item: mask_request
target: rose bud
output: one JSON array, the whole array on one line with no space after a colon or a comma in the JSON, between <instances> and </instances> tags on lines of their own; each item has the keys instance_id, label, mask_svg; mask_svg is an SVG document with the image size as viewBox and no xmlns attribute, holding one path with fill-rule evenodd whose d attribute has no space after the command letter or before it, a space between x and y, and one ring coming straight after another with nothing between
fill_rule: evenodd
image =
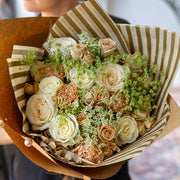
<instances>
[{"instance_id":1,"label":"rose bud","mask_svg":"<svg viewBox=\"0 0 180 180\"><path fill-rule=\"evenodd\" d=\"M39 83L29 84L30 83L25 83L25 88L24 86L25 93L30 94L28 95L32 95L37 93L39 89Z\"/></svg>"},{"instance_id":2,"label":"rose bud","mask_svg":"<svg viewBox=\"0 0 180 180\"><path fill-rule=\"evenodd\" d=\"M85 51L81 56L80 58L81 62L85 62L89 64L94 62L95 58L94 60L94 55L91 53L87 51Z\"/></svg>"},{"instance_id":3,"label":"rose bud","mask_svg":"<svg viewBox=\"0 0 180 180\"><path fill-rule=\"evenodd\" d=\"M128 100L122 92L120 96L118 96L118 100L116 100L112 103L110 105L111 110L114 112L120 112L121 113L125 110L126 110L128 102Z\"/></svg>"},{"instance_id":4,"label":"rose bud","mask_svg":"<svg viewBox=\"0 0 180 180\"><path fill-rule=\"evenodd\" d=\"M70 51L72 58L77 60L80 59L81 55L82 55L86 52L84 51L87 51L87 46L83 44L76 44Z\"/></svg>"},{"instance_id":5,"label":"rose bud","mask_svg":"<svg viewBox=\"0 0 180 180\"><path fill-rule=\"evenodd\" d=\"M102 55L104 56L111 55L114 51L116 48L115 40L114 42L112 39L108 38L105 39L100 39L99 42L99 46L101 47Z\"/></svg>"},{"instance_id":6,"label":"rose bud","mask_svg":"<svg viewBox=\"0 0 180 180\"><path fill-rule=\"evenodd\" d=\"M83 93L83 103L86 105L93 105L95 100L95 91L92 89L88 89L87 91Z\"/></svg>"},{"instance_id":7,"label":"rose bud","mask_svg":"<svg viewBox=\"0 0 180 180\"><path fill-rule=\"evenodd\" d=\"M102 106L100 105L103 105L103 101L102 103L103 99L109 99L109 93L107 92L103 93L99 91L96 91L95 94L95 101L98 105Z\"/></svg>"},{"instance_id":8,"label":"rose bud","mask_svg":"<svg viewBox=\"0 0 180 180\"><path fill-rule=\"evenodd\" d=\"M82 114L78 114L76 117L76 119L79 125L83 125L85 120L86 120L86 115L81 113Z\"/></svg>"},{"instance_id":9,"label":"rose bud","mask_svg":"<svg viewBox=\"0 0 180 180\"><path fill-rule=\"evenodd\" d=\"M137 121L137 125L139 132L140 135L143 135L146 131L146 129L143 121Z\"/></svg>"}]
</instances>

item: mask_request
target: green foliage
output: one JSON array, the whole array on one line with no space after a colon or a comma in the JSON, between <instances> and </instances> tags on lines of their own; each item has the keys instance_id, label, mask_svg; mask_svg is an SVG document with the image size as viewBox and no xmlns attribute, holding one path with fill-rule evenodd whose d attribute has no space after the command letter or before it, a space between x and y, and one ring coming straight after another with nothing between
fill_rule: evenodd
<instances>
[{"instance_id":1,"label":"green foliage","mask_svg":"<svg viewBox=\"0 0 180 180\"><path fill-rule=\"evenodd\" d=\"M139 54L134 59L129 56L126 55L123 57L128 64L131 70L131 72L128 78L123 80L125 85L124 92L127 98L129 99L128 108L130 111L134 111L139 112L143 111L147 112L147 114L154 109L158 107L154 105L154 98L157 94L158 90L161 85L162 81L160 80L158 81L153 79L153 74L156 74L158 67L158 65L154 65L152 68L148 68L148 55L144 56ZM164 73L161 73L161 77L164 77ZM151 118L147 119L148 120Z\"/></svg>"},{"instance_id":2,"label":"green foliage","mask_svg":"<svg viewBox=\"0 0 180 180\"><path fill-rule=\"evenodd\" d=\"M30 49L31 50L27 51L25 55L23 55L23 60L22 58L21 64L25 64L28 65L33 66L38 73L42 76L41 72L40 72L35 64L35 51Z\"/></svg>"},{"instance_id":3,"label":"green foliage","mask_svg":"<svg viewBox=\"0 0 180 180\"><path fill-rule=\"evenodd\" d=\"M32 65L36 64L35 63L35 51L34 51L30 49L31 50L27 51L25 55L23 55L23 60L22 58L21 64Z\"/></svg>"},{"instance_id":4,"label":"green foliage","mask_svg":"<svg viewBox=\"0 0 180 180\"><path fill-rule=\"evenodd\" d=\"M62 101L60 104L61 108L61 111L60 109L59 114L71 114L75 115L79 114L82 110L83 109L82 105L81 101L82 103L82 101L77 100L73 102L73 106L71 108L69 105L68 107L66 103Z\"/></svg>"}]
</instances>

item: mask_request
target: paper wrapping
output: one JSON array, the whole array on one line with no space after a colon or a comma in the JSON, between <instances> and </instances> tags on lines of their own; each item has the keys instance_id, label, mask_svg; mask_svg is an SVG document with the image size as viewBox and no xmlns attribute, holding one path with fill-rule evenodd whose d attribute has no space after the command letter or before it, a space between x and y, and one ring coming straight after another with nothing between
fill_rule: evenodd
<instances>
[{"instance_id":1,"label":"paper wrapping","mask_svg":"<svg viewBox=\"0 0 180 180\"><path fill-rule=\"evenodd\" d=\"M107 19L107 15L95 1L90 1L77 7L59 19L53 28L49 37L65 36L69 36L69 32L75 28L77 33L83 30L90 32L93 36L97 37L97 33L100 38L110 37L120 42L124 44L118 50L123 53L128 51L132 53L136 51L149 55L151 64L156 63L160 64L160 70L163 70L167 76L157 99L160 105L159 106L158 113L162 112L164 107L163 103L166 101L167 94L174 78L179 64L179 35L169 31L153 27L129 25L114 25L111 20ZM87 168L82 171L78 168L79 173L71 167L66 166L61 164L61 168L59 168L60 165L47 155L42 148L40 148L33 140L33 151L38 155L44 156L39 161L37 156L33 155L23 144L19 139L25 139L28 137L22 133L20 129L22 124L20 119L15 122L12 121L5 126L5 129L9 134L13 140L27 156L37 164L50 171L71 175L83 178L82 173L92 177L103 178L111 176L115 171L117 172L121 165L121 163L112 165L115 170L114 172L108 171L109 166L100 168L91 169ZM152 130L154 132L148 132L145 138L144 135L138 142L141 148L137 150L135 144L128 146L126 150L121 152L121 159L119 159L118 154L104 162L104 165L122 161L122 160L132 158L138 154L158 135L159 135L157 139L161 138L168 133L180 125L176 116L175 120L170 119L168 124L160 135L159 134L164 127L166 122L165 118L159 118L156 124ZM34 30L34 34L36 38L25 36L24 39L29 38L23 45L36 45L40 48L39 42L37 42L37 38L41 40L46 38L41 33L39 37L38 34L41 28L37 28L37 31ZM99 30L107 30L109 26L104 24L104 21L110 22L114 33L112 37L112 29L110 33L104 32L102 37ZM10 119L14 118L16 119L20 117L20 114L16 113L19 115L10 114ZM50 166L46 164L46 158L55 165ZM92 17L92 20L86 21L85 16ZM57 24L62 23L59 30L56 30ZM178 109L177 105L172 103L172 106ZM119 33L120 40L117 40L117 33ZM93 21L93 27L89 26L91 21ZM14 108L15 102L9 104ZM145 144L143 143L147 136L148 140ZM105 171L104 177L101 173L104 169ZM133 150L133 155L132 157L130 151ZM7 100L1 100L1 104ZM1 118L4 116L1 110ZM103 22L103 27L101 28L101 22ZM70 29L68 25L73 25ZM17 108L12 110L17 112ZM168 111L164 111L165 116ZM75 15L72 17L69 15L71 14ZM45 33L47 36L47 27ZM22 91L17 89L13 91ZM27 21L23 20L22 24ZM42 22L38 18L37 21ZM75 22L71 20L75 18ZM11 65L11 61L9 58L9 62ZM15 139L17 136L20 138ZM98 12L94 12L95 9ZM24 30L24 27L20 29ZM61 34L58 32L64 32ZM18 37L16 41L18 43ZM18 87L18 84L14 85ZM24 105L18 106L23 107ZM98 28L98 33L96 30ZM91 7L94 6L94 9ZM82 25L82 27L78 26ZM19 124L15 123L19 122Z\"/></svg>"}]
</instances>

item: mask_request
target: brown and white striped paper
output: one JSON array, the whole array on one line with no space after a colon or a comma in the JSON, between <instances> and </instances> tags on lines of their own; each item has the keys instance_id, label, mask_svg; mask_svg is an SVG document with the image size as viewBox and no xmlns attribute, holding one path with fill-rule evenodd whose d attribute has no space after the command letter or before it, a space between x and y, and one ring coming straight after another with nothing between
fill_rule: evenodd
<instances>
[{"instance_id":1,"label":"brown and white striped paper","mask_svg":"<svg viewBox=\"0 0 180 180\"><path fill-rule=\"evenodd\" d=\"M22 60L24 55L30 50L34 51L35 53L35 58L42 59L44 52L44 50L35 47L23 46L14 45L12 54L11 58L8 58L7 60L9 68L9 72L11 80L11 81L15 95L16 100L18 105L18 107L23 116L23 132L28 133L29 133L29 124L26 118L25 113L26 102L27 100L24 89L25 84L29 79L29 73L30 67L29 65L25 65L21 63Z\"/></svg>"},{"instance_id":2,"label":"brown and white striped paper","mask_svg":"<svg viewBox=\"0 0 180 180\"><path fill-rule=\"evenodd\" d=\"M154 63L159 65L158 73L157 73L154 78L159 80L159 72L163 71L166 75L161 88L156 98L156 103L158 107L156 114L157 120L152 129L142 136L135 142L123 148L122 151L107 159L103 162L99 164L89 165L81 165L84 167L90 167L103 166L127 160L134 157L144 150L144 148L150 144L160 133L166 125L166 119L169 112L169 108L166 104L166 101L169 89L175 77L178 67L180 64L180 38L179 34L163 29L157 27L153 27L132 25L115 24L95 0L91 0L79 5L58 19L58 20L54 25L50 33L49 38L61 37L68 36L77 39L77 35L83 31L88 32L93 37L104 38L108 37L113 39L116 42L118 50L121 54L138 52L149 55L149 63L151 67ZM12 58L8 59L9 68L12 84L17 102L19 108L23 115L23 131L27 133L29 127L24 113L26 100L23 87L25 82L28 80L28 73L29 67L20 64L21 56L29 49L34 49L37 56L42 55L44 50L38 48L18 46L14 46ZM80 165L74 165L77 166L82 166Z\"/></svg>"}]
</instances>

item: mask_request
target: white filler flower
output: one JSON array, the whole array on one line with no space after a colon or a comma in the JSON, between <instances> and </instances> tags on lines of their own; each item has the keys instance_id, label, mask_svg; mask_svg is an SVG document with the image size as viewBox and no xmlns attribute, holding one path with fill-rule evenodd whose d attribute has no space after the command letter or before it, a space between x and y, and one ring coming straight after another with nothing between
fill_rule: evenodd
<instances>
[{"instance_id":1,"label":"white filler flower","mask_svg":"<svg viewBox=\"0 0 180 180\"><path fill-rule=\"evenodd\" d=\"M55 95L56 91L59 87L63 85L63 83L60 79L55 76L49 76L51 77L47 77L42 80L39 85L39 92L37 93L42 93L50 95L51 97Z\"/></svg>"},{"instance_id":2,"label":"white filler flower","mask_svg":"<svg viewBox=\"0 0 180 180\"><path fill-rule=\"evenodd\" d=\"M58 115L52 119L49 125L49 131L51 135L55 140L60 142L63 146L71 146L75 144L76 142L75 138L78 133L79 129L79 126L77 121L74 115L69 115L65 116L61 115Z\"/></svg>"},{"instance_id":3,"label":"white filler flower","mask_svg":"<svg viewBox=\"0 0 180 180\"><path fill-rule=\"evenodd\" d=\"M124 116L122 117L121 117L119 121L119 125L117 129L117 134L118 132L116 142L118 145L129 143L131 143L135 141L139 135L139 131L137 125L137 123L133 117L129 116Z\"/></svg>"},{"instance_id":4,"label":"white filler flower","mask_svg":"<svg viewBox=\"0 0 180 180\"><path fill-rule=\"evenodd\" d=\"M128 67L122 65L109 63L110 64L106 64L108 65L103 66L103 74L100 75L100 84L105 87L108 91L113 92L115 92L119 90L122 91L124 87L124 84L122 80L123 78L127 78L126 73L127 75L130 71Z\"/></svg>"},{"instance_id":5,"label":"white filler flower","mask_svg":"<svg viewBox=\"0 0 180 180\"><path fill-rule=\"evenodd\" d=\"M83 74L79 75L79 74L76 68L72 68L70 71L70 79L73 83L77 84L75 85L81 89L86 88L87 88L87 89L92 87L92 86L94 83L93 79L91 78L92 74L93 73L89 70L85 70L87 71Z\"/></svg>"},{"instance_id":6,"label":"white filler flower","mask_svg":"<svg viewBox=\"0 0 180 180\"><path fill-rule=\"evenodd\" d=\"M32 96L31 96L27 103L26 110L26 115L28 119L32 126L32 129L35 130L43 130L48 128L49 122L57 113L57 107L56 107L54 102L51 100L50 96L43 94L36 94Z\"/></svg>"}]
</instances>

